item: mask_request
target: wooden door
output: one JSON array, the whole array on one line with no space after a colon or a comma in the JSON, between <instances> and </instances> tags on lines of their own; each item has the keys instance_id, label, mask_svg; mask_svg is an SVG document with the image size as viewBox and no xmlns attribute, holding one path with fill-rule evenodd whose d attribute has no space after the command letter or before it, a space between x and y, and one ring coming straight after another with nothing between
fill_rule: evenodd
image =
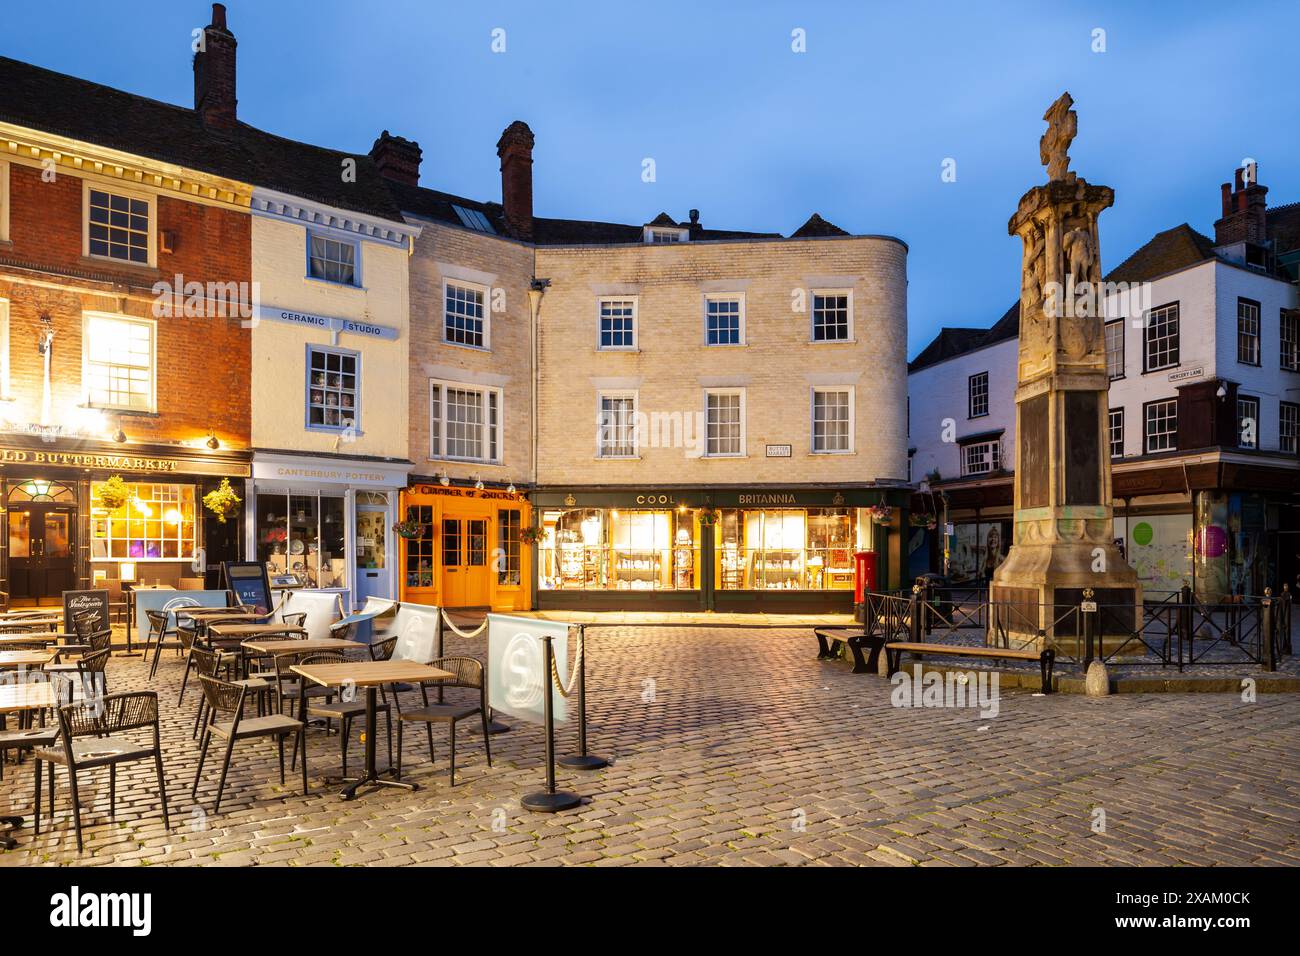
<instances>
[{"instance_id":1,"label":"wooden door","mask_svg":"<svg viewBox=\"0 0 1300 956\"><path fill-rule=\"evenodd\" d=\"M25 503L9 508L9 529L10 578L12 597L26 599L59 599L63 591L75 588L75 509L67 506L36 503Z\"/></svg>"}]
</instances>

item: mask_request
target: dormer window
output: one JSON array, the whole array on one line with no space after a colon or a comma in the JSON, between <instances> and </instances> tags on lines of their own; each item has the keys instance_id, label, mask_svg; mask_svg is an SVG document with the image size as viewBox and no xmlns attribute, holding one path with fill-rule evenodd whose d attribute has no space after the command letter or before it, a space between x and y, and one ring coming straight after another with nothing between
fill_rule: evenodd
<instances>
[{"instance_id":1,"label":"dormer window","mask_svg":"<svg viewBox=\"0 0 1300 956\"><path fill-rule=\"evenodd\" d=\"M646 226L643 240L647 243L654 244L680 242L688 241L688 230L677 228L653 227Z\"/></svg>"}]
</instances>

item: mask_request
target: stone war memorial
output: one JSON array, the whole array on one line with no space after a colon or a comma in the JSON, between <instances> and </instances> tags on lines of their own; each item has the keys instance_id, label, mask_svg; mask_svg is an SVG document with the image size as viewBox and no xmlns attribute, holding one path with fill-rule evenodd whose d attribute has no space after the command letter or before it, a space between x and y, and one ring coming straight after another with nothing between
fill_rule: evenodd
<instances>
[{"instance_id":1,"label":"stone war memorial","mask_svg":"<svg viewBox=\"0 0 1300 956\"><path fill-rule=\"evenodd\" d=\"M1140 622L1141 593L1136 574L1114 543L1110 460L1106 443L1108 387L1100 288L1102 278L1097 217L1115 201L1112 188L1091 184L1069 169L1069 147L1077 132L1077 115L1067 91L1043 115L1049 127L1040 140L1040 161L1047 167L1048 181L1025 192L1007 228L1023 242L1017 388L1013 547L991 578L990 595L995 619L1003 626L989 629L990 641L1000 630L1019 645L1042 647L1057 637L1074 636L1074 618L1065 612L1090 596L1106 609L1099 619L1102 636L1130 631ZM1092 308L1076 308L1080 301L1093 303Z\"/></svg>"}]
</instances>

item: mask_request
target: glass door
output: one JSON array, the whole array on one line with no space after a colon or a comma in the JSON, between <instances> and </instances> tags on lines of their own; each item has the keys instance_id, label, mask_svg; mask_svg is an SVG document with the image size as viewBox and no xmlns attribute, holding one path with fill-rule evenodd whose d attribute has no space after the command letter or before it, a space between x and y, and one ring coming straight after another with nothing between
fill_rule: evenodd
<instances>
[{"instance_id":1,"label":"glass door","mask_svg":"<svg viewBox=\"0 0 1300 956\"><path fill-rule=\"evenodd\" d=\"M355 556L357 572L356 604L363 605L367 597L389 598L393 595L387 558L387 523L388 511L386 503L362 503L359 495L356 511L356 541ZM372 500L380 496L370 493L366 498Z\"/></svg>"},{"instance_id":2,"label":"glass door","mask_svg":"<svg viewBox=\"0 0 1300 956\"><path fill-rule=\"evenodd\" d=\"M30 504L9 509L9 548L12 597L25 599L60 598L63 591L73 589L75 581L74 550L75 511L71 508L37 504Z\"/></svg>"}]
</instances>

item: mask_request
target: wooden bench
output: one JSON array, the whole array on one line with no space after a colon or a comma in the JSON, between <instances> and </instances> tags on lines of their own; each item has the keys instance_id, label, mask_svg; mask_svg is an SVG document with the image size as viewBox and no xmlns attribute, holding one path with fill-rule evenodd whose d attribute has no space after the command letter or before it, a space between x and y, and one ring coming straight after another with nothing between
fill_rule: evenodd
<instances>
[{"instance_id":1,"label":"wooden bench","mask_svg":"<svg viewBox=\"0 0 1300 956\"><path fill-rule=\"evenodd\" d=\"M1017 649L904 642L890 642L883 645L886 653L888 675L892 677L899 669L899 660L904 651L919 655L965 657L1030 661L1037 661L1040 666L1043 694L1052 694L1052 678L1055 653L1050 647L1041 652L1030 649Z\"/></svg>"},{"instance_id":2,"label":"wooden bench","mask_svg":"<svg viewBox=\"0 0 1300 956\"><path fill-rule=\"evenodd\" d=\"M853 673L877 673L879 654L885 643L881 637L869 633L858 627L823 627L813 629L819 643L818 659L833 660L838 658L838 645L842 644L850 649L854 659ZM870 657L864 661L863 647L870 648Z\"/></svg>"}]
</instances>

